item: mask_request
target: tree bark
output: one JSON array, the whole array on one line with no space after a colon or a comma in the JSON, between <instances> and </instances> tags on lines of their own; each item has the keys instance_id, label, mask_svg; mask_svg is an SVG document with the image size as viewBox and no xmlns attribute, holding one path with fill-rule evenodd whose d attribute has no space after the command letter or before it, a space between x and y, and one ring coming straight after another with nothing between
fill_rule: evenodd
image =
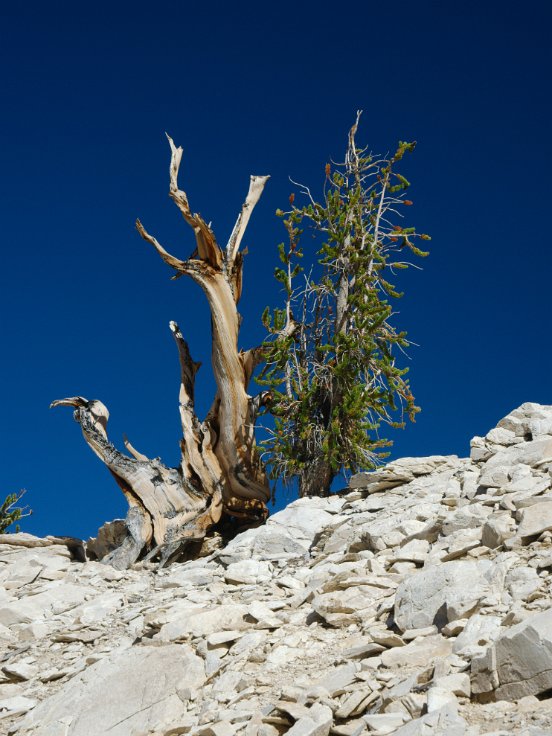
<instances>
[{"instance_id":1,"label":"tree bark","mask_svg":"<svg viewBox=\"0 0 552 736\"><path fill-rule=\"evenodd\" d=\"M200 365L193 361L188 346L176 322L169 323L177 347L181 372L179 403L182 430L180 467L170 469L158 459L149 459L135 449L125 437L125 445L130 457L117 450L108 440L106 430L108 410L101 402L74 397L53 402L52 406L64 405L75 407L74 417L81 426L86 442L109 469L125 495L130 507L126 522L128 535L121 546L105 560L120 569L128 567L142 555L151 558L158 555L162 565L187 542L200 539L225 513L255 524L263 521L268 514L266 504L271 495L265 471L255 444L254 430L256 415L265 398L264 394L253 398L247 392L249 380L262 355L260 348L242 352L238 350L239 315L237 310L242 288L243 255L240 251L241 242L252 211L260 197L268 177L252 176L247 196L225 250L220 248L211 229L199 215L191 212L185 192L179 189L177 179L183 152L168 137L171 150L170 195L195 235L196 249L190 258L182 261L172 255L137 221L138 232L175 272L174 279L187 274L203 289L210 309L212 329L212 363L218 391L207 417L201 422L196 415L194 404L195 377Z\"/></svg>"},{"instance_id":2,"label":"tree bark","mask_svg":"<svg viewBox=\"0 0 552 736\"><path fill-rule=\"evenodd\" d=\"M330 495L331 485L336 474L332 469L330 464L324 457L320 456L304 467L299 477L299 493L300 497L306 497L313 496L326 497Z\"/></svg>"}]
</instances>

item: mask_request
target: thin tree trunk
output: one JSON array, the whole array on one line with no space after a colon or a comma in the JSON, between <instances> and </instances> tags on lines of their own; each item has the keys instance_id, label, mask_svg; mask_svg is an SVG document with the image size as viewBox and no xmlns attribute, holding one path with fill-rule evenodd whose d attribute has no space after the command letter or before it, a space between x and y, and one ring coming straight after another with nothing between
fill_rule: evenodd
<instances>
[{"instance_id":1,"label":"thin tree trunk","mask_svg":"<svg viewBox=\"0 0 552 736\"><path fill-rule=\"evenodd\" d=\"M332 482L336 474L332 469L330 464L326 461L324 457L320 456L306 466L302 471L299 478L299 497L315 496L324 497L329 496Z\"/></svg>"}]
</instances>

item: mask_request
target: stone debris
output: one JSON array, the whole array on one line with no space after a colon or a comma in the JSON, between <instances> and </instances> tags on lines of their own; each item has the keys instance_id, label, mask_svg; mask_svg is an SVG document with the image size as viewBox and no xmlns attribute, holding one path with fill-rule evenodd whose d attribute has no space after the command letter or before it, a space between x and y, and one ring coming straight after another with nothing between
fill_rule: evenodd
<instances>
[{"instance_id":1,"label":"stone debris","mask_svg":"<svg viewBox=\"0 0 552 736\"><path fill-rule=\"evenodd\" d=\"M535 614L503 632L481 657L472 659L472 673L474 684L474 691L479 694L491 692L500 700L517 700L529 695L539 695L552 689L552 607L540 613Z\"/></svg>"},{"instance_id":2,"label":"stone debris","mask_svg":"<svg viewBox=\"0 0 552 736\"><path fill-rule=\"evenodd\" d=\"M17 736L281 736L508 736L544 736L552 733L552 407L524 403L484 436L472 439L469 458L438 456L399 459L380 469L352 477L349 488L327 499L302 499L222 547L219 538L204 557L158 570L152 563L139 563L127 571L118 571L99 562L117 544L123 529L120 521L108 523L88 542L62 537L37 538L23 533L0 536L0 734Z\"/></svg>"}]
</instances>

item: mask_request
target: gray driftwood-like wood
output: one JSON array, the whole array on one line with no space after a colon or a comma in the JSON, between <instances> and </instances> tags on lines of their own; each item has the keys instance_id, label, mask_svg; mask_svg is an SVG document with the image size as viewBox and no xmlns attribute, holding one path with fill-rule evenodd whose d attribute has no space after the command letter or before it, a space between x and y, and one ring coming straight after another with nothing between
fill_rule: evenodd
<instances>
[{"instance_id":1,"label":"gray driftwood-like wood","mask_svg":"<svg viewBox=\"0 0 552 736\"><path fill-rule=\"evenodd\" d=\"M194 362L178 325L171 321L170 326L177 347L181 372L179 404L183 436L181 440L181 460L179 468L169 468L158 459L150 459L135 449L125 437L124 442L128 455L118 450L108 439L106 429L109 413L104 404L98 400L89 401L80 396L54 401L51 406L73 406L75 419L81 426L85 441L109 469L129 502L129 511L126 519L127 535L122 545L103 560L120 569L126 569L141 556L148 558L159 556L161 566L187 542L203 538L208 530L226 514L254 523L262 522L267 516L266 503L270 496L268 481L255 444L254 430L255 418L265 395L251 397L247 392L248 384L261 355L259 348L243 352L238 350L239 315L237 310L242 288L243 255L240 245L251 214L262 193L268 176L252 176L247 196L226 247L220 248L210 227L199 215L192 213L185 192L179 189L177 180L183 151L168 137L171 149L170 196L195 234L196 248L190 259L182 260L172 255L137 221L138 232L176 273L172 278L188 275L203 289L210 309L212 325L212 363L217 386L217 394L205 419L201 422L195 413L194 400L195 377L200 364Z\"/></svg>"}]
</instances>

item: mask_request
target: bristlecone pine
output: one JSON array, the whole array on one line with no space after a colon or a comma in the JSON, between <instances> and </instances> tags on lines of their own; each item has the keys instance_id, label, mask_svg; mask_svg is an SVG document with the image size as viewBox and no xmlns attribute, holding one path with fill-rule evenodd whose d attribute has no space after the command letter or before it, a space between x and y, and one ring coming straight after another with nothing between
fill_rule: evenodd
<instances>
[{"instance_id":1,"label":"bristlecone pine","mask_svg":"<svg viewBox=\"0 0 552 736\"><path fill-rule=\"evenodd\" d=\"M163 260L176 272L173 279L186 274L199 284L207 297L212 319L212 362L218 392L204 421L199 421L194 408L194 390L195 376L200 364L193 361L188 346L176 322L169 323L177 346L181 369L180 412L183 434L180 467L170 469L158 459L150 459L135 450L125 437L127 455L115 448L108 438L106 428L109 412L103 403L78 396L54 401L51 406L74 406L74 418L81 426L86 442L108 468L124 493L129 505L126 521L127 535L123 544L103 559L118 569L126 569L143 554L147 560L158 556L161 566L191 541L199 540L226 514L255 523L265 519L270 491L265 472L255 445L254 428L256 415L266 396L248 396L247 388L253 371L260 359L261 349L257 348L243 352L238 350L239 315L237 310L242 288L243 255L240 246L248 221L269 177L252 175L247 196L225 249L220 248L210 227L199 215L192 213L185 192L179 189L177 181L182 152L168 137L171 149L170 196L195 234L196 248L190 259L181 260L168 253L138 220L136 226L141 236L154 247Z\"/></svg>"}]
</instances>

